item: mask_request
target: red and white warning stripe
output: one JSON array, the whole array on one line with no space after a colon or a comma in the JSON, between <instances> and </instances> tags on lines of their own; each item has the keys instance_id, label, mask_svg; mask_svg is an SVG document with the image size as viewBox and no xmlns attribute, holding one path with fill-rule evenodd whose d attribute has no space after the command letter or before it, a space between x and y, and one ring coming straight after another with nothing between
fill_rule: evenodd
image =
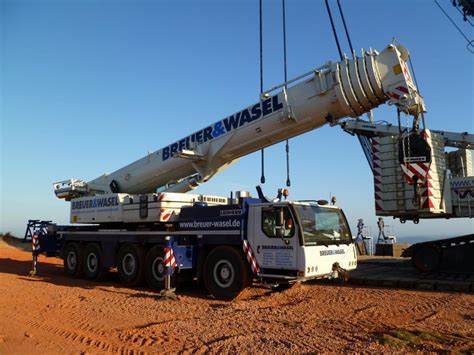
<instances>
[{"instance_id":1,"label":"red and white warning stripe","mask_svg":"<svg viewBox=\"0 0 474 355\"><path fill-rule=\"evenodd\" d=\"M397 101L399 101L402 96L409 93L409 89L404 86L398 86L392 91L388 91L386 94L391 98Z\"/></svg>"},{"instance_id":2,"label":"red and white warning stripe","mask_svg":"<svg viewBox=\"0 0 474 355\"><path fill-rule=\"evenodd\" d=\"M435 208L433 200L434 196L433 191L433 185L431 181L431 176L429 172L428 172L425 183L423 184L422 189L422 194L421 192L422 198L422 209L433 209Z\"/></svg>"},{"instance_id":3,"label":"red and white warning stripe","mask_svg":"<svg viewBox=\"0 0 474 355\"><path fill-rule=\"evenodd\" d=\"M159 220L164 221L168 221L172 214L172 210L168 209L162 208L160 210Z\"/></svg>"},{"instance_id":4,"label":"red and white warning stripe","mask_svg":"<svg viewBox=\"0 0 474 355\"><path fill-rule=\"evenodd\" d=\"M40 249L39 238L39 237L36 233L32 235L32 250L35 251L39 250Z\"/></svg>"},{"instance_id":5,"label":"red and white warning stripe","mask_svg":"<svg viewBox=\"0 0 474 355\"><path fill-rule=\"evenodd\" d=\"M374 137L371 139L372 145L372 168L374 180L374 189L375 211L383 211L382 186L382 168L380 158L380 146L379 148L380 141L380 137Z\"/></svg>"},{"instance_id":6,"label":"red and white warning stripe","mask_svg":"<svg viewBox=\"0 0 474 355\"><path fill-rule=\"evenodd\" d=\"M417 176L417 183L425 183L428 179L429 170L430 170L431 163L421 162L414 162L406 161L402 164L400 166L407 182L412 185L415 184L414 177ZM429 139L431 138L430 134L428 130L423 130L421 133L421 137L427 141L430 146Z\"/></svg>"},{"instance_id":7,"label":"red and white warning stripe","mask_svg":"<svg viewBox=\"0 0 474 355\"><path fill-rule=\"evenodd\" d=\"M249 263L251 267L251 269L253 273L257 273L260 271L259 266L254 255L252 250L247 240L243 240L243 249Z\"/></svg>"},{"instance_id":8,"label":"red and white warning stripe","mask_svg":"<svg viewBox=\"0 0 474 355\"><path fill-rule=\"evenodd\" d=\"M159 198L158 198L160 202L164 200L162 199L165 199L166 195L166 193L160 193L160 194Z\"/></svg>"},{"instance_id":9,"label":"red and white warning stripe","mask_svg":"<svg viewBox=\"0 0 474 355\"><path fill-rule=\"evenodd\" d=\"M405 61L401 60L401 64L404 76L407 81L408 82L413 84L413 82L407 65Z\"/></svg>"},{"instance_id":10,"label":"red and white warning stripe","mask_svg":"<svg viewBox=\"0 0 474 355\"><path fill-rule=\"evenodd\" d=\"M423 185L422 189L422 209L434 209L435 207L433 201L433 189L432 178L430 172L434 168L432 164L428 167L428 171L426 174L426 179ZM421 136L431 144L430 139L431 139L431 135L430 131L425 129L421 132Z\"/></svg>"},{"instance_id":11,"label":"red and white warning stripe","mask_svg":"<svg viewBox=\"0 0 474 355\"><path fill-rule=\"evenodd\" d=\"M173 249L169 247L166 247L165 250L165 266L168 267L176 267L177 265L174 255Z\"/></svg>"},{"instance_id":12,"label":"red and white warning stripe","mask_svg":"<svg viewBox=\"0 0 474 355\"><path fill-rule=\"evenodd\" d=\"M159 213L158 219L161 221L167 221L169 220L171 216L173 211L172 209L164 208L165 206L166 201L162 201L166 198L166 193L161 193L158 199L161 204L161 207Z\"/></svg>"},{"instance_id":13,"label":"red and white warning stripe","mask_svg":"<svg viewBox=\"0 0 474 355\"><path fill-rule=\"evenodd\" d=\"M400 164L400 166L406 179L408 183L412 185L415 183L414 178L416 175L418 179L417 181L420 182L424 182L427 176L430 167L430 163L427 163L421 162L419 163L408 163Z\"/></svg>"}]
</instances>

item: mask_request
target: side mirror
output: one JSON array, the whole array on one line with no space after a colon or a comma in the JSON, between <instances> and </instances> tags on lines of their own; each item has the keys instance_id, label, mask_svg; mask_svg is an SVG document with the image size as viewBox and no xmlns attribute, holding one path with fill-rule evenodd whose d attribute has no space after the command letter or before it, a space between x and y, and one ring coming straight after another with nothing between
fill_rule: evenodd
<instances>
[{"instance_id":1,"label":"side mirror","mask_svg":"<svg viewBox=\"0 0 474 355\"><path fill-rule=\"evenodd\" d=\"M275 212L275 223L276 227L283 227L285 223L284 218L284 216L283 209L277 209ZM279 228L282 229L284 228Z\"/></svg>"}]
</instances>

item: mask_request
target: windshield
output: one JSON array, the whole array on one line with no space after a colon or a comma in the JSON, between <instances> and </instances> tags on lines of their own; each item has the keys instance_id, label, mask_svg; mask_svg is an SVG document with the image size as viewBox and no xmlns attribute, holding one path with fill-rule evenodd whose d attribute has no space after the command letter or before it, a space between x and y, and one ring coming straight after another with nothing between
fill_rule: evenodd
<instances>
[{"instance_id":1,"label":"windshield","mask_svg":"<svg viewBox=\"0 0 474 355\"><path fill-rule=\"evenodd\" d=\"M347 222L341 210L337 209L306 205L294 205L295 210L299 215L301 220L304 240L304 245L308 246L317 245L330 245L346 243L350 243L352 239Z\"/></svg>"}]
</instances>

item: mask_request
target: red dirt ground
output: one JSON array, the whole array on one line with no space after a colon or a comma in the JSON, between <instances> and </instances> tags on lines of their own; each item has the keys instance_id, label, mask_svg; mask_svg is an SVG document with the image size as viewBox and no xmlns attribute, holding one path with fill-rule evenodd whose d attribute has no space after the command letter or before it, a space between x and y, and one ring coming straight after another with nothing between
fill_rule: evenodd
<instances>
[{"instance_id":1,"label":"red dirt ground","mask_svg":"<svg viewBox=\"0 0 474 355\"><path fill-rule=\"evenodd\" d=\"M0 354L22 353L121 352L266 352L324 352L359 351L370 352L401 351L474 351L474 295L470 294L414 291L314 283L302 284L280 293L256 286L245 291L237 300L226 302L215 300L202 289L192 285L178 292L179 301L159 301L154 293L144 288L132 289L122 287L114 280L99 283L68 278L63 274L61 259L40 257L40 277L27 277L31 267L31 254L0 241Z\"/></svg>"}]
</instances>

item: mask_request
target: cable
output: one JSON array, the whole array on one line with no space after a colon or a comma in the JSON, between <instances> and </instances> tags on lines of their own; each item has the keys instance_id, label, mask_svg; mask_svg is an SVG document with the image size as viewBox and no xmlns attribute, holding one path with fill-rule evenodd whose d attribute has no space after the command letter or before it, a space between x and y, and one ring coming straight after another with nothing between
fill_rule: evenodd
<instances>
[{"instance_id":1,"label":"cable","mask_svg":"<svg viewBox=\"0 0 474 355\"><path fill-rule=\"evenodd\" d=\"M286 186L289 187L291 186L290 175L290 170L289 157L290 159L289 152L290 148L289 146L289 142L287 138L286 143L286 148L285 146L286 153L287 171L287 175Z\"/></svg>"},{"instance_id":2,"label":"cable","mask_svg":"<svg viewBox=\"0 0 474 355\"><path fill-rule=\"evenodd\" d=\"M259 22L260 44L260 93L262 96L263 92L263 31L262 27L263 22L262 15L262 0L259 0ZM264 148L262 148L261 151L261 176L260 180L263 185L265 182L265 173L264 169L265 165L264 156Z\"/></svg>"},{"instance_id":3,"label":"cable","mask_svg":"<svg viewBox=\"0 0 474 355\"><path fill-rule=\"evenodd\" d=\"M412 72L415 83L416 86L419 94L421 95L421 91L417 81L415 72L414 67L412 63L411 56L409 56L408 59L411 71ZM425 118L423 110L419 110L421 111L421 116L423 125L423 129L427 129L426 128ZM414 126L419 126L419 117L418 115L414 117Z\"/></svg>"},{"instance_id":4,"label":"cable","mask_svg":"<svg viewBox=\"0 0 474 355\"><path fill-rule=\"evenodd\" d=\"M262 95L263 91L263 33L262 26L263 28L262 9L262 0L259 0L259 21L260 45L260 92Z\"/></svg>"},{"instance_id":5,"label":"cable","mask_svg":"<svg viewBox=\"0 0 474 355\"><path fill-rule=\"evenodd\" d=\"M286 37L286 17L285 4L285 0L282 0L282 14L283 20L282 18L283 28L283 40L284 68L284 76L285 88L287 88L286 81L287 83L287 56Z\"/></svg>"},{"instance_id":6,"label":"cable","mask_svg":"<svg viewBox=\"0 0 474 355\"><path fill-rule=\"evenodd\" d=\"M417 81L415 72L414 67L412 63L411 56L409 56L408 59L411 71L413 74L414 81L419 93L421 92L420 88Z\"/></svg>"},{"instance_id":7,"label":"cable","mask_svg":"<svg viewBox=\"0 0 474 355\"><path fill-rule=\"evenodd\" d=\"M458 31L466 40L468 43L468 49L469 51L469 46L472 46L473 41L468 38L464 33L457 25L454 21L448 14L441 6L438 2L437 0L434 0L435 3L440 9L444 14L450 21Z\"/></svg>"},{"instance_id":8,"label":"cable","mask_svg":"<svg viewBox=\"0 0 474 355\"><path fill-rule=\"evenodd\" d=\"M463 17L463 19L464 21L469 23L470 25L474 27L474 23L470 21L469 17L468 19L466 13L461 10L456 4L453 4L453 5Z\"/></svg>"},{"instance_id":9,"label":"cable","mask_svg":"<svg viewBox=\"0 0 474 355\"><path fill-rule=\"evenodd\" d=\"M332 15L328 2L328 0L325 0L325 2L331 25L335 39L338 50L340 57L341 61L343 61L343 57L339 41L334 23Z\"/></svg>"},{"instance_id":10,"label":"cable","mask_svg":"<svg viewBox=\"0 0 474 355\"><path fill-rule=\"evenodd\" d=\"M349 45L352 54L354 52L348 29L346 25L346 23L342 8L340 2L340 0L337 0L337 3L342 20L346 35Z\"/></svg>"},{"instance_id":11,"label":"cable","mask_svg":"<svg viewBox=\"0 0 474 355\"><path fill-rule=\"evenodd\" d=\"M284 63L284 80L285 84L284 88L286 91L287 87L287 58L286 35L286 19L285 0L282 0L282 13L283 35L283 41ZM289 187L291 186L290 173L289 150L289 141L290 140L286 139L286 144L285 148L286 152L286 161L287 175L286 186Z\"/></svg>"}]
</instances>

